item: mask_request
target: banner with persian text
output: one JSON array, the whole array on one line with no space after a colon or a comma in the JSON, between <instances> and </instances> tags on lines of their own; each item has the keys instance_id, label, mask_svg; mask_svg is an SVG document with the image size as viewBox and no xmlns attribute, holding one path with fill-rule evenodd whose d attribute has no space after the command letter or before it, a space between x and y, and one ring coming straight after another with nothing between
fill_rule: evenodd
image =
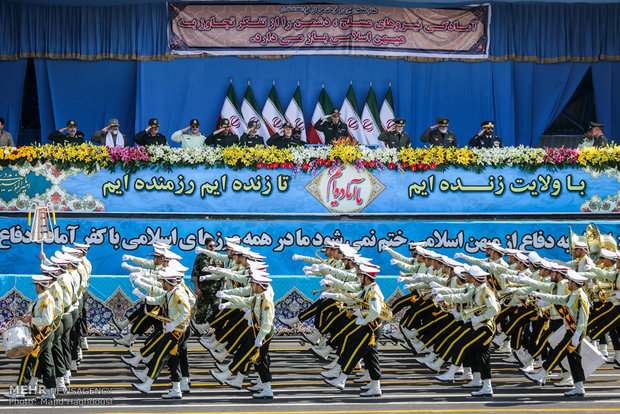
<instances>
[{"instance_id":1,"label":"banner with persian text","mask_svg":"<svg viewBox=\"0 0 620 414\"><path fill-rule=\"evenodd\" d=\"M337 54L387 56L414 56L481 59L489 56L489 28L491 12L490 5L465 6L438 9L426 8L408 8L364 5L320 4L287 5L277 4L221 4L176 2L169 4L169 46L172 52L180 54L201 53L216 55L275 55L298 54Z\"/></svg>"},{"instance_id":2,"label":"banner with persian text","mask_svg":"<svg viewBox=\"0 0 620 414\"><path fill-rule=\"evenodd\" d=\"M193 250L198 246L204 247L206 238L214 237L218 251L224 248L224 237L239 236L242 244L265 256L271 275L302 275L304 263L291 260L293 254L312 256L328 241L346 242L359 249L361 254L380 266L382 275L398 275L398 268L390 264L391 257L385 250L388 246L408 256L408 241L426 241L428 248L452 256L458 252L484 258L485 245L489 241L500 243L505 247L538 252L543 257L568 260L569 241L568 234L570 225L575 233L583 233L591 220L585 214L583 220L498 220L491 221L471 220L431 220L399 219L375 217L371 220L330 221L319 218L289 219L279 218L267 220L248 217L241 219L219 219L178 218L108 217L104 214L99 216L83 217L57 215L52 239L43 244L43 250L50 256L63 245L81 242L92 244L88 256L93 265L93 274L127 275L127 271L120 267L123 254L145 257L153 254L152 241L162 241L171 245L171 250L181 255L183 264L191 268L196 255ZM31 242L27 217L0 217L0 254L3 259L2 273L9 274L35 273L39 271L41 245ZM602 234L612 233L617 240L620 233L620 221L605 220L595 222Z\"/></svg>"},{"instance_id":3,"label":"banner with persian text","mask_svg":"<svg viewBox=\"0 0 620 414\"><path fill-rule=\"evenodd\" d=\"M125 213L129 214L150 213L279 214L328 214L374 213L406 215L428 213L454 214L620 212L620 171L611 168L602 173L574 167L555 171L540 169L535 172L526 172L516 167L488 168L480 172L452 168L442 171L409 172L392 170L369 170L352 166L322 167L312 173L282 168L275 169L237 170L226 168L176 168L171 171L143 169L133 173L103 170L88 175L76 168L57 170L47 163L34 166L13 166L0 169L0 211L28 211L33 204L51 202L56 211Z\"/></svg>"}]
</instances>

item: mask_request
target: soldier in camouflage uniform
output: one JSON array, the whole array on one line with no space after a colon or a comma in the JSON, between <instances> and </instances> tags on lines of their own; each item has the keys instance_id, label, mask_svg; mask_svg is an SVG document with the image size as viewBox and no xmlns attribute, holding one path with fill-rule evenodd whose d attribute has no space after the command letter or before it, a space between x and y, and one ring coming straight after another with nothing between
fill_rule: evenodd
<instances>
[{"instance_id":1,"label":"soldier in camouflage uniform","mask_svg":"<svg viewBox=\"0 0 620 414\"><path fill-rule=\"evenodd\" d=\"M222 280L211 280L199 281L200 276L211 274L202 270L202 269L208 266L224 267L224 263L209 257L203 252L196 257L191 276L191 281L193 282L196 295L195 323L193 323L194 328L202 334L206 330L208 326L205 322L210 308L211 312L217 311L220 299L216 297L216 293L222 289ZM206 249L210 251L215 251L216 245L213 238L207 238L205 242Z\"/></svg>"}]
</instances>

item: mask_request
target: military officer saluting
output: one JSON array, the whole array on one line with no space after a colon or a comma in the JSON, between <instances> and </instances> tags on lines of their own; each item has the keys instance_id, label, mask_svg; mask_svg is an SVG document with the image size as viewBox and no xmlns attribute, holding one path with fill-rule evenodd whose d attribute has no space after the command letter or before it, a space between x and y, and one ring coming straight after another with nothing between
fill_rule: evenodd
<instances>
[{"instance_id":1,"label":"military officer saluting","mask_svg":"<svg viewBox=\"0 0 620 414\"><path fill-rule=\"evenodd\" d=\"M340 114L338 109L334 109L332 113L321 117L314 125L315 129L324 133L325 137L325 144L330 145L334 141L344 137L349 137L349 134L347 126L340 118ZM329 117L330 121L326 121Z\"/></svg>"},{"instance_id":2,"label":"military officer saluting","mask_svg":"<svg viewBox=\"0 0 620 414\"><path fill-rule=\"evenodd\" d=\"M458 146L455 133L451 131L448 131L449 119L440 117L436 119L436 125L431 126L426 129L420 138L420 141L424 143L428 142L432 146L439 146L447 148L452 147L456 147Z\"/></svg>"},{"instance_id":3,"label":"military officer saluting","mask_svg":"<svg viewBox=\"0 0 620 414\"><path fill-rule=\"evenodd\" d=\"M155 118L151 118L148 123L148 127L138 133L134 138L134 140L137 144L146 146L149 145L167 145L167 141L165 136L158 131L160 126L158 120Z\"/></svg>"},{"instance_id":4,"label":"military officer saluting","mask_svg":"<svg viewBox=\"0 0 620 414\"><path fill-rule=\"evenodd\" d=\"M216 147L228 147L239 143L239 137L231 131L231 125L229 119L223 118L220 122L220 128L216 130L206 138L206 145L212 145Z\"/></svg>"},{"instance_id":5,"label":"military officer saluting","mask_svg":"<svg viewBox=\"0 0 620 414\"><path fill-rule=\"evenodd\" d=\"M171 137L172 141L176 142L181 144L182 148L187 148L200 147L204 145L206 138L199 130L200 124L197 119L192 119L189 124L189 126L185 128L175 132Z\"/></svg>"},{"instance_id":6,"label":"military officer saluting","mask_svg":"<svg viewBox=\"0 0 620 414\"><path fill-rule=\"evenodd\" d=\"M399 149L410 146L410 139L409 134L403 131L406 121L406 119L398 118L394 120L394 125L387 130L383 132L379 135L378 139L385 142L386 147Z\"/></svg>"},{"instance_id":7,"label":"military officer saluting","mask_svg":"<svg viewBox=\"0 0 620 414\"><path fill-rule=\"evenodd\" d=\"M483 129L478 132L469 142L469 147L474 148L503 148L503 143L501 137L494 135L494 130L495 122L490 120L480 123Z\"/></svg>"},{"instance_id":8,"label":"military officer saluting","mask_svg":"<svg viewBox=\"0 0 620 414\"><path fill-rule=\"evenodd\" d=\"M264 141L263 137L257 134L259 126L258 122L254 120L250 120L248 123L248 129L242 135L240 139L240 145L248 147L264 146Z\"/></svg>"},{"instance_id":9,"label":"military officer saluting","mask_svg":"<svg viewBox=\"0 0 620 414\"><path fill-rule=\"evenodd\" d=\"M292 133L293 129L292 124L288 122L284 123L281 133L274 133L268 140L267 143L268 146L273 146L280 149L292 147L303 146L305 143L302 141L293 137Z\"/></svg>"},{"instance_id":10,"label":"military officer saluting","mask_svg":"<svg viewBox=\"0 0 620 414\"><path fill-rule=\"evenodd\" d=\"M56 144L80 144L84 143L84 133L77 130L77 124L75 120L70 120L66 122L66 127L62 129L54 131L48 136L48 140ZM68 133L64 134L65 130Z\"/></svg>"}]
</instances>

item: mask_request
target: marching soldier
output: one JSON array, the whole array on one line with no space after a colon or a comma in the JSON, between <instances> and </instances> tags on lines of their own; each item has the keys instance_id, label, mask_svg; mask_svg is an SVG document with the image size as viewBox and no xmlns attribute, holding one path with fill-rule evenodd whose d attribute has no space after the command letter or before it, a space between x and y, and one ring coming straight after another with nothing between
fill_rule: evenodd
<instances>
[{"instance_id":1,"label":"marching soldier","mask_svg":"<svg viewBox=\"0 0 620 414\"><path fill-rule=\"evenodd\" d=\"M361 390L360 397L377 397L382 395L380 385L381 371L379 363L377 344L382 332L383 320L379 317L387 309L382 292L376 282L378 267L363 264L358 267L357 273L363 287L358 301L352 302L350 296L336 293L324 292L324 296L350 304L360 303L362 308L355 311L355 325L349 325L344 333L346 338L345 343L340 352L337 368L340 368L340 373L335 379L325 379L326 383L343 391L346 380L359 360L363 359L365 365L369 372L371 381L368 386Z\"/></svg>"},{"instance_id":2,"label":"marching soldier","mask_svg":"<svg viewBox=\"0 0 620 414\"><path fill-rule=\"evenodd\" d=\"M14 392L3 394L8 399L23 399L37 364L41 367L43 382L46 388L45 394L41 396L41 400L55 400L55 393L56 381L52 351L52 346L54 338L53 326L54 320L54 300L48 289L51 277L43 275L33 275L32 277L37 294L37 299L30 304L29 315L24 315L19 319L24 323L29 324L35 344L35 348L33 352L23 358L17 382L18 386Z\"/></svg>"},{"instance_id":3,"label":"marching soldier","mask_svg":"<svg viewBox=\"0 0 620 414\"><path fill-rule=\"evenodd\" d=\"M240 388L245 373L249 364L253 364L259 376L260 380L254 390L259 392L253 394L253 398L264 399L273 399L273 393L271 387L272 378L269 368L270 363L269 352L270 343L274 333L274 303L273 290L269 284L271 280L264 271L252 270L251 275L250 286L221 292L217 295L228 302L219 305L221 310L229 308L236 309L249 308L251 316L251 331L247 331L241 338L239 346L236 350L232 361L225 371L219 373L212 370L211 374L218 382ZM228 380L234 375L237 377L232 381Z\"/></svg>"},{"instance_id":4,"label":"marching soldier","mask_svg":"<svg viewBox=\"0 0 620 414\"><path fill-rule=\"evenodd\" d=\"M466 321L463 331L443 354L440 360L447 361L450 357L453 363L445 377L452 375L452 379L458 367L462 362L464 358L470 359L473 372L479 372L483 385L482 389L471 393L472 396L483 397L489 397L493 395L491 380L490 353L490 343L496 330L494 318L499 312L499 306L492 290L487 286L486 281L489 274L477 266L471 266L468 273L470 278L469 282L476 288L465 293L448 295L437 294L434 299L439 302L444 301L451 303L470 303L469 309L462 312L463 320Z\"/></svg>"},{"instance_id":5,"label":"marching soldier","mask_svg":"<svg viewBox=\"0 0 620 414\"><path fill-rule=\"evenodd\" d=\"M160 312L157 318L163 323L161 336L159 340L153 341L156 345L153 358L148 366L147 378L141 383L135 383L131 385L144 394L148 394L154 381L167 363L172 381L172 389L166 394L162 395L162 399L182 399L181 382L181 373L179 353L181 341L188 326L191 314L191 304L186 291L182 286L180 273L170 269L165 269L158 274L166 293L160 296L154 297L145 296L142 292L135 292L144 298L146 305L156 305L160 307Z\"/></svg>"},{"instance_id":6,"label":"marching soldier","mask_svg":"<svg viewBox=\"0 0 620 414\"><path fill-rule=\"evenodd\" d=\"M585 396L585 391L583 385L585 378L581 361L580 345L586 334L590 304L586 294L583 290L583 283L588 279L569 268L567 275L569 280L567 285L570 292L566 295L557 295L547 294L535 291L530 295L542 299L541 307L548 303L556 305L556 309L563 319L566 330L561 340L546 358L541 369L533 374L526 373L526 377L542 386L545 382L548 374L565 356L568 360L575 387L574 389L565 393L566 397Z\"/></svg>"},{"instance_id":7,"label":"marching soldier","mask_svg":"<svg viewBox=\"0 0 620 414\"><path fill-rule=\"evenodd\" d=\"M191 323L194 328L202 335L207 330L209 325L206 322L207 316L216 312L219 304L219 299L215 295L222 287L222 280L211 280L199 281L200 277L211 273L202 270L208 266L223 267L224 263L210 257L203 253L200 253L195 260L191 276L191 280L194 285L194 289L197 298L194 319ZM205 243L206 249L214 253L216 245L213 238L206 238Z\"/></svg>"}]
</instances>

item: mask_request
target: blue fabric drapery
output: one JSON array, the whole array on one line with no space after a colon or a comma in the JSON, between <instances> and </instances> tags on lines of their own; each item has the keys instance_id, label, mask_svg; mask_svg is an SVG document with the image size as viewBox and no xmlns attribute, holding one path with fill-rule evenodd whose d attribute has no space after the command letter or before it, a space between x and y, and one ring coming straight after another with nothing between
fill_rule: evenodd
<instances>
[{"instance_id":1,"label":"blue fabric drapery","mask_svg":"<svg viewBox=\"0 0 620 414\"><path fill-rule=\"evenodd\" d=\"M128 138L133 138L133 129L135 120L136 62L126 61L100 61L94 62L42 60L36 59L35 66L41 123L42 143L48 143L47 135L54 130L64 128L68 119L74 119L78 124L78 130L82 130L87 138L95 131L107 126L109 118L118 118L120 123L120 131L126 134Z\"/></svg>"},{"instance_id":2,"label":"blue fabric drapery","mask_svg":"<svg viewBox=\"0 0 620 414\"><path fill-rule=\"evenodd\" d=\"M154 60L171 58L167 44L167 7L165 1L123 5L98 5L93 1L79 7L26 3L14 0L0 2L0 59L14 59L22 57L45 57L59 59L95 60L100 59L127 59ZM620 4L616 2L609 4L517 4L492 3L490 59L501 60L511 59L553 63L564 61L581 62L603 60L620 60ZM432 7L432 5L402 1L395 4L408 7ZM374 4L391 4L377 1Z\"/></svg>"},{"instance_id":3,"label":"blue fabric drapery","mask_svg":"<svg viewBox=\"0 0 620 414\"><path fill-rule=\"evenodd\" d=\"M26 71L26 60L18 60L16 61L10 61L0 62L0 87L3 97L0 101L0 116L5 119L4 129L12 134L14 143L18 146L18 139L19 125L21 114L24 86L24 82Z\"/></svg>"},{"instance_id":4,"label":"blue fabric drapery","mask_svg":"<svg viewBox=\"0 0 620 414\"><path fill-rule=\"evenodd\" d=\"M497 132L504 140L505 145L535 145L538 138L561 111L588 69L589 64L569 63L546 65L524 62L443 62L425 63L394 60L336 56L327 60L321 57L298 56L281 60L243 59L232 57L205 59L179 59L168 62L133 62L111 61L85 62L41 60L36 61L43 136L63 126L68 119L75 119L87 136L104 126L110 117L119 117L122 130L131 138L135 132L145 128L149 118L158 118L161 125L160 131L169 138L174 131L186 127L191 118L199 118L203 132L210 133L215 127L230 79L241 103L249 77L256 98L261 108L266 100L274 78L280 99L284 106L288 104L299 80L306 123L310 121L322 83L336 106L341 106L353 72L345 68L356 68L353 84L359 107L363 107L371 80L380 105L391 81L396 114L408 120L406 130L410 132L414 145L420 146L419 136L438 116L449 117L451 121L450 129L456 132L458 143L463 147L480 128L479 123L490 118L497 122Z\"/></svg>"},{"instance_id":5,"label":"blue fabric drapery","mask_svg":"<svg viewBox=\"0 0 620 414\"><path fill-rule=\"evenodd\" d=\"M616 62L600 62L592 66L592 74L596 109L597 121L605 124L603 131L609 140L620 141L620 64Z\"/></svg>"}]
</instances>

